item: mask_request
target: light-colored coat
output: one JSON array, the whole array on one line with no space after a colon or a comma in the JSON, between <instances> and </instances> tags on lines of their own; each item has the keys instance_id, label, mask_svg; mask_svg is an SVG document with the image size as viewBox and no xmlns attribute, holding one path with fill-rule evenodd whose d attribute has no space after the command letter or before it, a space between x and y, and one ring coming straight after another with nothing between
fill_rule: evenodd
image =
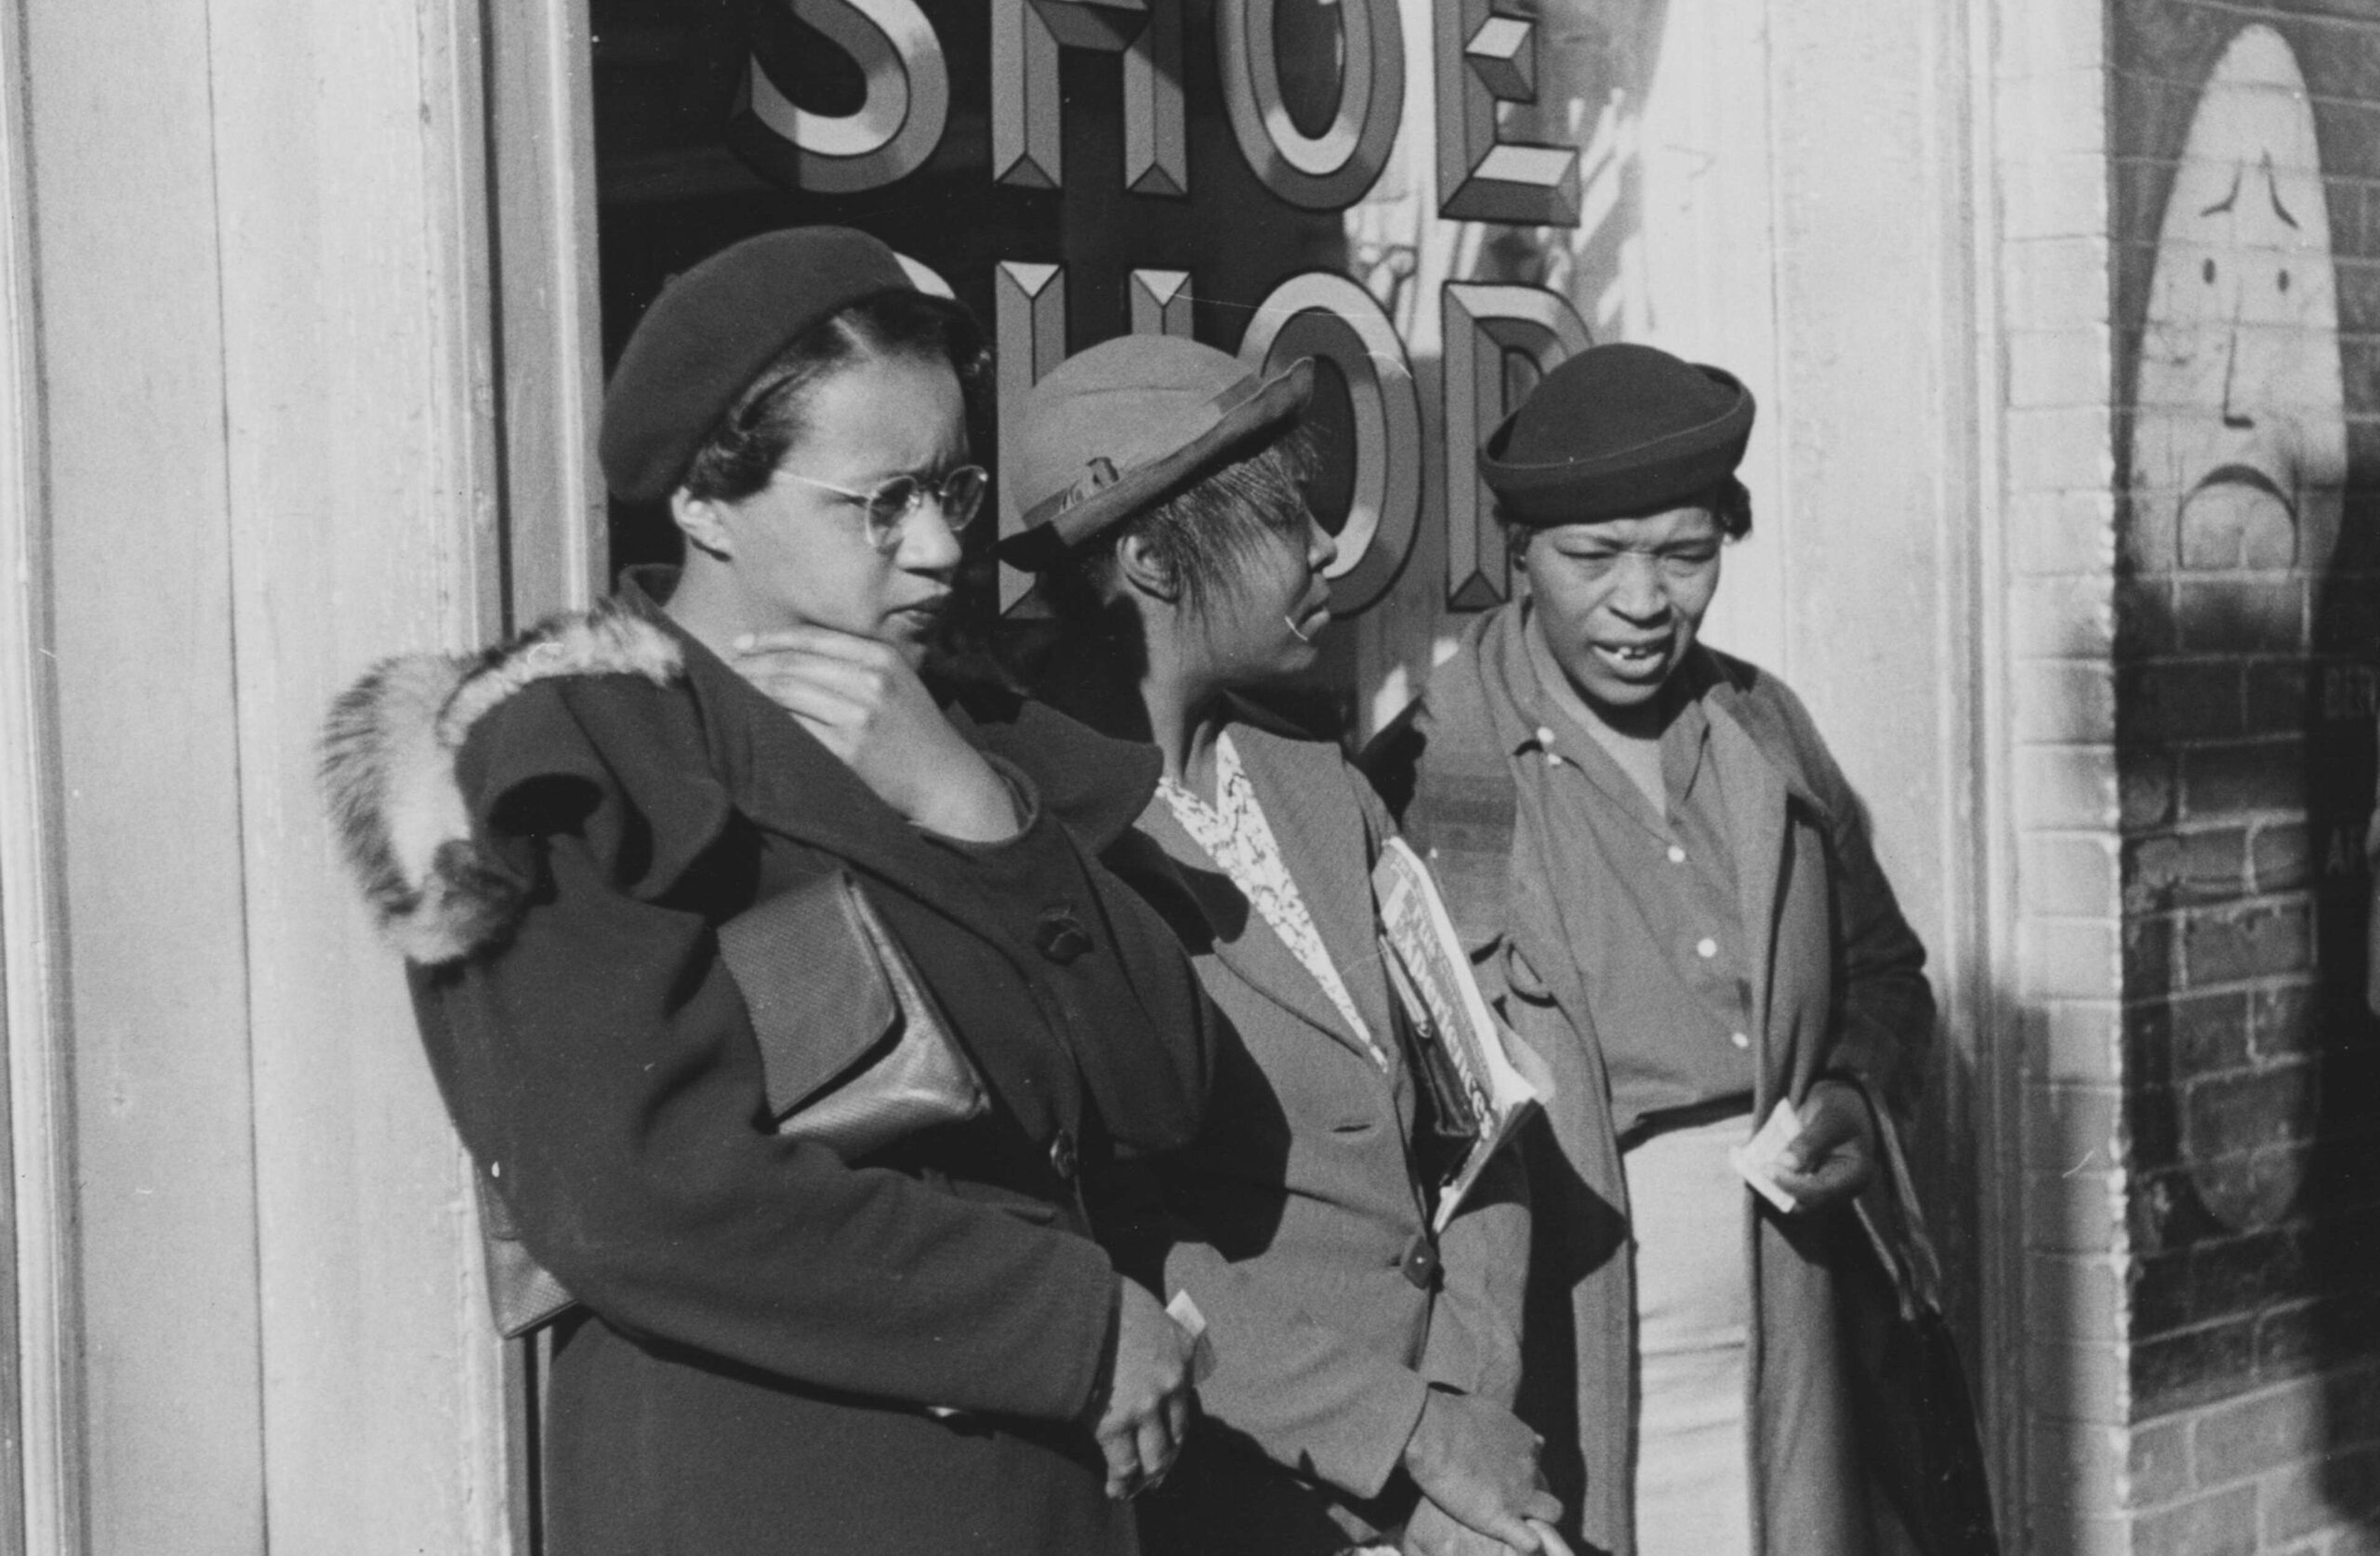
<instances>
[{"instance_id":1,"label":"light-colored coat","mask_svg":"<svg viewBox=\"0 0 2380 1556\"><path fill-rule=\"evenodd\" d=\"M1393 793L1411 785L1404 822L1431 857L1501 1010L1554 1073L1553 1146L1531 1159L1536 1233L1523 1414L1546 1434L1554 1489L1570 1504L1569 1533L1618 1556L1633 1551L1630 1450L1633 1303L1625 1193L1603 1057L1561 916L1596 883L1548 880L1533 839L1553 824L1542 763L1517 756L1531 735L1508 695L1527 675L1516 607L1474 622L1412 715L1394 724L1366 760ZM1752 930L1758 1118L1824 1075L1858 1083L1887 1117L1905 1122L1933 1015L1921 947L1900 915L1870 846L1863 811L1798 700L1773 677L1705 650L1695 666L1726 795L1745 923ZM1743 1224L1754 1283L1749 1419L1754 1541L1759 1556L1854 1556L1897 1549L1897 1527L1872 1511L1847 1356L1838 1330L1845 1279L1871 1259L1848 1211L1786 1219L1745 1195Z\"/></svg>"},{"instance_id":2,"label":"light-colored coat","mask_svg":"<svg viewBox=\"0 0 2380 1556\"><path fill-rule=\"evenodd\" d=\"M1236 722L1230 732L1285 862L1353 1000L1393 1063L1385 1075L1313 976L1159 801L1144 815L1141 829L1174 860L1196 904L1171 904L1201 982L1223 1018L1207 1126L1196 1144L1169 1161L1163 1181L1176 1233L1164 1265L1168 1288L1188 1291L1210 1321L1220 1366L1200 1391L1208 1423L1164 1494L1145 1501L1144 1525L1154 1549L1333 1550L1400 1518L1398 1463L1432 1380L1510 1404L1515 1385L1528 1218L1516 1161L1506 1161L1439 1240L1435 1294L1408 1277L1407 1262L1428 1220L1408 1153L1416 1085L1401 1057L1377 934L1369 870L1392 825L1381 802L1334 747Z\"/></svg>"}]
</instances>

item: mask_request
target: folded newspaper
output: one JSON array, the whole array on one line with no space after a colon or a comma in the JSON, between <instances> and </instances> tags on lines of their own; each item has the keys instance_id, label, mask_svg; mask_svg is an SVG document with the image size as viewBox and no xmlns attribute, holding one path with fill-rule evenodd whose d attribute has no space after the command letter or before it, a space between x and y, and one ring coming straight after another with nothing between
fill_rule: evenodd
<instances>
[{"instance_id":1,"label":"folded newspaper","mask_svg":"<svg viewBox=\"0 0 2380 1556\"><path fill-rule=\"evenodd\" d=\"M1442 1233L1495 1154L1554 1090L1543 1062L1495 1017L1478 990L1464 949L1427 868L1408 845L1393 837L1383 847L1372 875L1382 947L1390 976L1422 1044L1435 1045L1449 1062L1476 1127L1475 1138L1440 1193L1432 1230Z\"/></svg>"}]
</instances>

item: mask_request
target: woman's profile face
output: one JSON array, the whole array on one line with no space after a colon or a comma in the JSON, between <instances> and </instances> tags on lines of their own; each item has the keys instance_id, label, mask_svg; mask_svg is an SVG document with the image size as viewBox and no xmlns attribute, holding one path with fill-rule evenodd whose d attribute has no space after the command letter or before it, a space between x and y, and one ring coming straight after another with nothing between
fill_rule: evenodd
<instances>
[{"instance_id":1,"label":"woman's profile face","mask_svg":"<svg viewBox=\"0 0 2380 1556\"><path fill-rule=\"evenodd\" d=\"M1231 586L1213 591L1204 604L1198 626L1220 679L1227 684L1260 682L1292 675L1310 666L1317 655L1316 641L1329 622L1329 586L1322 573L1337 556L1335 539L1307 512L1298 527L1269 532L1246 557Z\"/></svg>"},{"instance_id":2,"label":"woman's profile face","mask_svg":"<svg viewBox=\"0 0 2380 1556\"><path fill-rule=\"evenodd\" d=\"M802 432L766 489L724 508L734 547L730 563L744 599L747 630L763 632L799 626L823 626L886 642L916 666L949 597L961 549L937 502L929 499L909 515L885 553L871 542L865 506L826 487L865 494L901 475L934 481L968 461L964 400L956 373L943 360L906 356L865 358L820 381L808 394Z\"/></svg>"}]
</instances>

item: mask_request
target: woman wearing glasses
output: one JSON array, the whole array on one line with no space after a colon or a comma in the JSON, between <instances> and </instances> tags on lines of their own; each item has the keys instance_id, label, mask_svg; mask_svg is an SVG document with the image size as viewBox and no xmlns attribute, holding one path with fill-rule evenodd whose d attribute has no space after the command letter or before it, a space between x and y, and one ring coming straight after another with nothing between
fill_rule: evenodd
<instances>
[{"instance_id":1,"label":"woman wearing glasses","mask_svg":"<svg viewBox=\"0 0 2380 1556\"><path fill-rule=\"evenodd\" d=\"M976 326L959 305L918 292L891 251L855 231L804 228L747 240L677 279L641 322L609 388L601 453L615 494L667 502L686 544L682 567L632 573L612 602L472 661L398 660L360 684L334 717L329 778L367 888L409 960L423 1039L491 1206L576 1306L556 1321L546 1443L550 1549L584 1552L1128 1551L1130 1496L1168 1469L1190 1412L1189 1337L1094 1241L1085 1210L1116 1152L1168 1150L1194 1134L1207 1087L1207 1039L1195 983L1168 930L1097 862L1154 789L1155 759L1030 705L962 707L937 702L919 675L985 486L966 443L967 395L983 364Z\"/></svg>"}]
</instances>

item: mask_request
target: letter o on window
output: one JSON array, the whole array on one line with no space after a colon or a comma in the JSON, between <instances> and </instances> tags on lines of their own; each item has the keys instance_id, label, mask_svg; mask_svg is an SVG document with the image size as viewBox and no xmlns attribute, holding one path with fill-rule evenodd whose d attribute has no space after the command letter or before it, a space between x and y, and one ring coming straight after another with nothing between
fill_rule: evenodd
<instances>
[{"instance_id":1,"label":"letter o on window","mask_svg":"<svg viewBox=\"0 0 2380 1556\"><path fill-rule=\"evenodd\" d=\"M1400 125L1404 92L1404 48L1397 0L1340 0L1339 10L1343 48L1340 100L1331 123L1317 136L1307 136L1296 125L1281 89L1281 63L1276 47L1275 0L1220 0L1217 9L1219 57L1228 116L1244 159L1258 179L1277 197L1301 207L1323 211L1344 209L1367 193L1385 165Z\"/></svg>"},{"instance_id":2,"label":"letter o on window","mask_svg":"<svg viewBox=\"0 0 2380 1556\"><path fill-rule=\"evenodd\" d=\"M1421 413L1409 359L1389 318L1363 286L1336 272L1312 271L1289 277L1263 300L1238 349L1239 359L1259 371L1276 371L1303 357L1331 363L1346 384L1355 425L1355 473L1348 513L1336 536L1340 553L1329 572L1333 613L1351 617L1376 603L1395 581L1414 546L1422 493Z\"/></svg>"}]
</instances>

